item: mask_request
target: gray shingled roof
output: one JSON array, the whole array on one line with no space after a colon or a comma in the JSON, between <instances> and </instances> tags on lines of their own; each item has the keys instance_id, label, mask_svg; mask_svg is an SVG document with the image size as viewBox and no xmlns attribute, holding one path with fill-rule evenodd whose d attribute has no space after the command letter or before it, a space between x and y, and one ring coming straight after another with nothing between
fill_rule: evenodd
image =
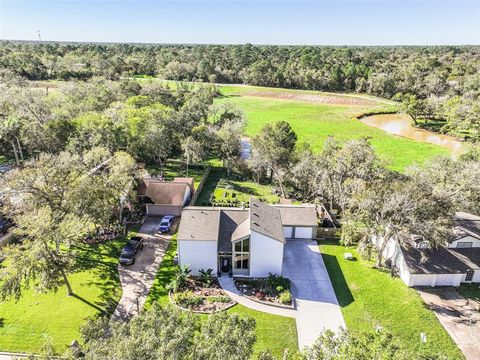
<instances>
[{"instance_id":1,"label":"gray shingled roof","mask_svg":"<svg viewBox=\"0 0 480 360\"><path fill-rule=\"evenodd\" d=\"M203 209L186 207L183 211L180 223L178 235L178 239L181 240L218 241L219 236L220 220L220 211L217 209L207 208Z\"/></svg>"},{"instance_id":2,"label":"gray shingled roof","mask_svg":"<svg viewBox=\"0 0 480 360\"><path fill-rule=\"evenodd\" d=\"M476 247L478 248L453 248L449 249L452 253L455 256L470 268L475 269L479 269L480 267L480 248Z\"/></svg>"},{"instance_id":3,"label":"gray shingled roof","mask_svg":"<svg viewBox=\"0 0 480 360\"><path fill-rule=\"evenodd\" d=\"M442 246L434 249L428 249L422 250L417 248L412 244L401 245L402 253L407 266L410 272L414 274L454 274L465 273L469 268L469 266L455 255L450 249ZM422 257L422 252L425 252L426 257L426 261L422 263L421 261Z\"/></svg>"},{"instance_id":4,"label":"gray shingled roof","mask_svg":"<svg viewBox=\"0 0 480 360\"><path fill-rule=\"evenodd\" d=\"M250 202L250 209L228 208L196 207L186 207L183 211L178 234L178 240L189 240L218 241L218 251L223 252L232 252L232 242L250 235L250 231L252 230L281 242L285 243L281 219L280 210L273 206L264 204L257 200L252 198Z\"/></svg>"},{"instance_id":5,"label":"gray shingled roof","mask_svg":"<svg viewBox=\"0 0 480 360\"><path fill-rule=\"evenodd\" d=\"M456 235L454 240L456 240L467 235L480 239L480 217L475 215L463 212L457 212L455 215L454 220L456 227Z\"/></svg>"},{"instance_id":6,"label":"gray shingled roof","mask_svg":"<svg viewBox=\"0 0 480 360\"><path fill-rule=\"evenodd\" d=\"M249 216L249 210L234 209L230 210L221 209L223 210L218 210L220 213L219 235L217 248L219 252L232 252L232 242L235 238L241 234L243 237L250 234L249 224L248 220ZM248 224L247 225L247 229L245 229L244 223Z\"/></svg>"},{"instance_id":7,"label":"gray shingled roof","mask_svg":"<svg viewBox=\"0 0 480 360\"><path fill-rule=\"evenodd\" d=\"M313 206L294 206L296 205L287 206L277 205L276 208L280 209L281 218L283 226L317 226L318 224L315 207Z\"/></svg>"},{"instance_id":8,"label":"gray shingled roof","mask_svg":"<svg viewBox=\"0 0 480 360\"><path fill-rule=\"evenodd\" d=\"M250 202L250 229L266 236L284 243L285 241L281 217L279 209L273 206L268 205L261 202L257 199L251 197Z\"/></svg>"}]
</instances>

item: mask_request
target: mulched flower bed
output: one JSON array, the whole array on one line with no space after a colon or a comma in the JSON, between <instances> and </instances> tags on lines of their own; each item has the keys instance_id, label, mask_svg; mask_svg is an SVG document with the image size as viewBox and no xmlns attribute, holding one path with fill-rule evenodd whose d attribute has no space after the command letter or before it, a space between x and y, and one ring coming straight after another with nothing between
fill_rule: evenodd
<instances>
[{"instance_id":1,"label":"mulched flower bed","mask_svg":"<svg viewBox=\"0 0 480 360\"><path fill-rule=\"evenodd\" d=\"M211 284L208 285L201 281L200 278L190 276L187 280L187 285L185 289L179 292L173 293L172 294L171 298L174 303L182 308L197 312L211 313L226 309L236 304L236 302L229 297L220 286L216 278L212 279Z\"/></svg>"},{"instance_id":2,"label":"mulched flower bed","mask_svg":"<svg viewBox=\"0 0 480 360\"><path fill-rule=\"evenodd\" d=\"M268 304L277 305L284 307L293 307L292 299L290 295L290 297L283 298L283 303L280 296L281 292L275 290L270 287L266 279L262 278L253 278L249 279L241 278L234 278L234 282L238 290L245 296L255 301L260 301Z\"/></svg>"}]
</instances>

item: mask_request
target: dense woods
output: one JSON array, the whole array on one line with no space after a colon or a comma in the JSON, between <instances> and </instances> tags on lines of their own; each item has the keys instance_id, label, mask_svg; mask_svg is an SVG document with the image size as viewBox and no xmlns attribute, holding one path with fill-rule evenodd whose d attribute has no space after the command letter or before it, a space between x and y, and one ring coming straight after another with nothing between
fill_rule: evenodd
<instances>
[{"instance_id":1,"label":"dense woods","mask_svg":"<svg viewBox=\"0 0 480 360\"><path fill-rule=\"evenodd\" d=\"M79 154L99 146L105 147L110 151L127 151L138 162L156 164L162 169L168 158L183 156L187 165L203 163L210 156L217 156L227 162L238 155L244 122L242 113L236 108L226 105L212 105L217 89L212 85L202 86L182 85L168 86L156 81L146 81L141 85L135 80L126 79L115 81L97 77L81 82L70 82L46 93L44 89L32 87L22 79L5 70L0 72L0 154L18 163L43 153L55 154L64 151Z\"/></svg>"},{"instance_id":2,"label":"dense woods","mask_svg":"<svg viewBox=\"0 0 480 360\"><path fill-rule=\"evenodd\" d=\"M143 75L160 76L167 79L224 83L241 83L255 85L341 92L359 92L403 101L404 111L415 118L448 120L440 124L442 131L478 139L480 132L479 110L480 84L480 46L404 47L326 47L304 46L206 45L155 45L121 44L29 43L15 42L2 42L0 48L0 68L6 68L31 80L55 79L60 80L83 79L101 75L113 80L125 76Z\"/></svg>"}]
</instances>

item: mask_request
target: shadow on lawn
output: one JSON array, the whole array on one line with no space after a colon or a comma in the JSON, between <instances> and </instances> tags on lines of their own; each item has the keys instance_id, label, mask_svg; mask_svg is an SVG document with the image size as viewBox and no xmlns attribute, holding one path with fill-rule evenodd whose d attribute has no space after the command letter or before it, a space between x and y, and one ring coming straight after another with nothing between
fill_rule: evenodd
<instances>
[{"instance_id":1,"label":"shadow on lawn","mask_svg":"<svg viewBox=\"0 0 480 360\"><path fill-rule=\"evenodd\" d=\"M330 278L335 291L336 296L340 306L344 307L354 302L354 297L350 290L337 259L336 256L331 255L322 253L322 256Z\"/></svg>"},{"instance_id":2,"label":"shadow on lawn","mask_svg":"<svg viewBox=\"0 0 480 360\"><path fill-rule=\"evenodd\" d=\"M117 259L120 253L122 247L125 242L125 237L102 243L91 245L83 244L75 248L79 253L77 260L75 272L88 271L94 274L94 279L83 284L88 287L94 287L101 290L101 294L94 303L76 294L72 296L99 311L99 315L110 314L114 311L119 299L117 294L120 289L120 281L118 271L118 263Z\"/></svg>"}]
</instances>

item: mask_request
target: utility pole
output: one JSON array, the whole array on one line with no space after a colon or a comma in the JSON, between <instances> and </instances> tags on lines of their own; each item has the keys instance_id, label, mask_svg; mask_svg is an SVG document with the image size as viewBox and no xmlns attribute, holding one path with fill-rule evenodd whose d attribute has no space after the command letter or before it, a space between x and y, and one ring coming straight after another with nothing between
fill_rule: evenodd
<instances>
[{"instance_id":1,"label":"utility pole","mask_svg":"<svg viewBox=\"0 0 480 360\"><path fill-rule=\"evenodd\" d=\"M41 42L42 40L41 39L41 35L40 30L37 30L38 36L39 41Z\"/></svg>"}]
</instances>

